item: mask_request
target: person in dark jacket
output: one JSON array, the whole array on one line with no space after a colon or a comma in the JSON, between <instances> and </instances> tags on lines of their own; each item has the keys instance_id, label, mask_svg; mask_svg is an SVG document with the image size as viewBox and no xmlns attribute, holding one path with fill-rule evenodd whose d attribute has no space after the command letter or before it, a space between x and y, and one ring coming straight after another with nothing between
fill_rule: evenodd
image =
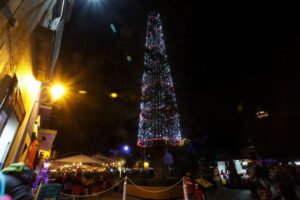
<instances>
[{"instance_id":1,"label":"person in dark jacket","mask_svg":"<svg viewBox=\"0 0 300 200\"><path fill-rule=\"evenodd\" d=\"M23 163L14 163L9 166L10 167L4 168L1 172L4 174L5 178L5 194L9 195L13 200L33 200L33 194L32 190L31 185L34 179L35 175L33 171L27 165Z\"/></svg>"}]
</instances>

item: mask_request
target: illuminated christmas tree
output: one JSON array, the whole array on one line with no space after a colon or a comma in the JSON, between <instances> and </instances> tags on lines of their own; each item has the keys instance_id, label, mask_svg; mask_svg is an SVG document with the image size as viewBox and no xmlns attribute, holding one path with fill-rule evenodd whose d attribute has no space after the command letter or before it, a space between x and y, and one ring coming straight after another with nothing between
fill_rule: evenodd
<instances>
[{"instance_id":1,"label":"illuminated christmas tree","mask_svg":"<svg viewBox=\"0 0 300 200\"><path fill-rule=\"evenodd\" d=\"M178 145L181 140L181 135L178 110L174 89L174 87L170 71L170 67L167 60L165 42L162 29L162 26L159 13L155 12L151 12L148 17L146 35L144 62L145 68L142 79L142 98L140 108L140 114L138 136L138 140L137 145L141 147L150 147L158 143L164 143L168 145Z\"/></svg>"}]
</instances>

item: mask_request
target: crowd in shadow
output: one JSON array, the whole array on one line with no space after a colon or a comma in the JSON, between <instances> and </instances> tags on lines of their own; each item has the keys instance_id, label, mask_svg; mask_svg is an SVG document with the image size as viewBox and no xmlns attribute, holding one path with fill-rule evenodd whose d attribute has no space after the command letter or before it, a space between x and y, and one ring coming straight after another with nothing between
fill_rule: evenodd
<instances>
[{"instance_id":1,"label":"crowd in shadow","mask_svg":"<svg viewBox=\"0 0 300 200\"><path fill-rule=\"evenodd\" d=\"M83 195L99 193L99 192L104 191L112 187L115 183L115 181L116 175L109 173L105 172L97 173L93 172L85 173L76 172L78 173L61 173L53 174L50 180L50 182L60 183L62 186L62 192L66 194L79 195Z\"/></svg>"},{"instance_id":2,"label":"crowd in shadow","mask_svg":"<svg viewBox=\"0 0 300 200\"><path fill-rule=\"evenodd\" d=\"M284 199L293 200L297 200L299 199L296 193L296 187L299 182L299 173L297 172L297 168L293 165L262 165L258 163L253 162L248 165L249 182L251 194L251 199L256 199L271 200L269 199L278 200Z\"/></svg>"},{"instance_id":3,"label":"crowd in shadow","mask_svg":"<svg viewBox=\"0 0 300 200\"><path fill-rule=\"evenodd\" d=\"M214 191L218 195L222 195L222 189L226 188L239 189L249 189L251 194L249 199L254 200L298 200L299 198L296 193L296 189L300 182L300 168L295 165L289 163L285 164L281 163L267 164L255 161L253 161L248 163L245 175L238 174L236 169L228 166L229 170L225 172L224 170L219 171L216 165L206 166L200 166L198 171L193 174L193 178L194 180L200 177L213 183L213 187L209 189ZM209 190L204 187L203 190Z\"/></svg>"}]
</instances>

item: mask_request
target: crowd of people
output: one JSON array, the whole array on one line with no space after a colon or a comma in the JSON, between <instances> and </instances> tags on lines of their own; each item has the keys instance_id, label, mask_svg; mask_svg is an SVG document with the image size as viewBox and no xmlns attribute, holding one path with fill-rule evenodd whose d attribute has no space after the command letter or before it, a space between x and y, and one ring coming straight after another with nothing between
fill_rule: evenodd
<instances>
[{"instance_id":1,"label":"crowd of people","mask_svg":"<svg viewBox=\"0 0 300 200\"><path fill-rule=\"evenodd\" d=\"M249 199L254 200L297 200L299 199L296 192L296 188L299 183L299 173L294 165L275 164L277 165L267 165L253 161L248 163L246 172L247 178L247 186L251 193ZM112 187L113 187L117 174L108 173L108 172L94 173L96 172L83 173L79 169L74 173L58 173L52 174L49 178L49 182L61 183L62 187L62 193L69 194L82 195L100 192ZM32 185L35 178L35 173L27 166L23 163L15 163L0 172L0 200L29 200L33 199L34 194L32 189ZM187 194L191 200L200 200L205 199L205 191L206 189L197 184L196 180L200 177L213 183L216 194L222 195L224 185L230 187L231 184L236 184L235 179L236 173L230 171L229 173L222 170L220 172L217 166L205 167L202 166L194 176L189 172L184 175L184 182L187 186L186 190ZM242 183L237 180L236 179L237 183Z\"/></svg>"},{"instance_id":2,"label":"crowd of people","mask_svg":"<svg viewBox=\"0 0 300 200\"><path fill-rule=\"evenodd\" d=\"M289 200L297 200L299 199L296 193L296 188L298 180L298 173L293 165L269 165L271 166L264 165L254 162L248 164L249 183L251 194L251 199L255 199L268 200L272 199L275 200L280 200L284 199Z\"/></svg>"},{"instance_id":3,"label":"crowd of people","mask_svg":"<svg viewBox=\"0 0 300 200\"><path fill-rule=\"evenodd\" d=\"M222 195L222 191L224 187L239 188L248 188L251 192L249 199L254 200L297 200L299 199L296 192L296 188L300 181L299 177L299 173L294 165L288 164L277 164L267 165L260 162L253 161L248 163L246 170L246 174L242 175L237 174L236 169L226 172L223 170L219 170L216 165L206 166L200 166L199 171L194 174L194 178L199 177L203 178L213 183L214 187L213 191L218 195ZM186 177L186 183L191 186L189 190L189 195L193 200L195 196L192 191L196 191L193 188L195 183L191 177L191 173L187 173L185 177ZM227 167L230 169L230 166ZM243 177L247 177L246 179Z\"/></svg>"},{"instance_id":4,"label":"crowd of people","mask_svg":"<svg viewBox=\"0 0 300 200\"><path fill-rule=\"evenodd\" d=\"M0 200L33 200L35 195L35 190L33 186L36 180L37 174L24 163L14 163L0 171ZM82 195L100 192L109 188L113 187L116 174L105 172L98 173L92 172L86 173L82 173L81 170L77 170L76 173L59 173L51 174L47 181L47 182L60 183L62 186L62 192L68 194Z\"/></svg>"},{"instance_id":5,"label":"crowd of people","mask_svg":"<svg viewBox=\"0 0 300 200\"><path fill-rule=\"evenodd\" d=\"M96 172L98 173L91 172L87 173L83 173L79 170L78 169L76 173L62 173L52 174L52 177L50 177L50 182L60 183L62 186L62 192L66 194L72 194L81 195L94 193L103 191L104 190L110 188L114 185L114 182L116 175L112 174L113 173L101 172L102 173Z\"/></svg>"}]
</instances>

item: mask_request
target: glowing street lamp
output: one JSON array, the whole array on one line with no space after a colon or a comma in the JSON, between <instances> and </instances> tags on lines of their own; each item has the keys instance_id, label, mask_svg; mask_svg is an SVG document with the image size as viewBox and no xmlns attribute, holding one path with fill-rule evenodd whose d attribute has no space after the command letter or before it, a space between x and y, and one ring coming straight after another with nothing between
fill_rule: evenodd
<instances>
[{"instance_id":1,"label":"glowing street lamp","mask_svg":"<svg viewBox=\"0 0 300 200\"><path fill-rule=\"evenodd\" d=\"M129 154L131 151L131 147L129 145L125 144L124 144L120 146L119 149L123 154Z\"/></svg>"},{"instance_id":2,"label":"glowing street lamp","mask_svg":"<svg viewBox=\"0 0 300 200\"><path fill-rule=\"evenodd\" d=\"M59 84L54 84L52 85L46 85L42 86L39 90L39 100L36 101L39 102L49 104L50 102L50 104L58 100L64 96L66 92L66 88L63 85Z\"/></svg>"},{"instance_id":3,"label":"glowing street lamp","mask_svg":"<svg viewBox=\"0 0 300 200\"><path fill-rule=\"evenodd\" d=\"M129 146L127 145L126 144L123 148L124 151L127 152L129 151Z\"/></svg>"},{"instance_id":4,"label":"glowing street lamp","mask_svg":"<svg viewBox=\"0 0 300 200\"><path fill-rule=\"evenodd\" d=\"M65 87L59 84L55 84L57 85L53 85L50 89L52 100L56 101L57 100L61 98L65 93L66 92Z\"/></svg>"},{"instance_id":5,"label":"glowing street lamp","mask_svg":"<svg viewBox=\"0 0 300 200\"><path fill-rule=\"evenodd\" d=\"M144 161L143 165L144 169L148 169L149 167L149 162L145 161Z\"/></svg>"},{"instance_id":6,"label":"glowing street lamp","mask_svg":"<svg viewBox=\"0 0 300 200\"><path fill-rule=\"evenodd\" d=\"M118 94L114 92L112 92L111 94L110 92L110 97L113 98L113 99L118 97Z\"/></svg>"}]
</instances>

